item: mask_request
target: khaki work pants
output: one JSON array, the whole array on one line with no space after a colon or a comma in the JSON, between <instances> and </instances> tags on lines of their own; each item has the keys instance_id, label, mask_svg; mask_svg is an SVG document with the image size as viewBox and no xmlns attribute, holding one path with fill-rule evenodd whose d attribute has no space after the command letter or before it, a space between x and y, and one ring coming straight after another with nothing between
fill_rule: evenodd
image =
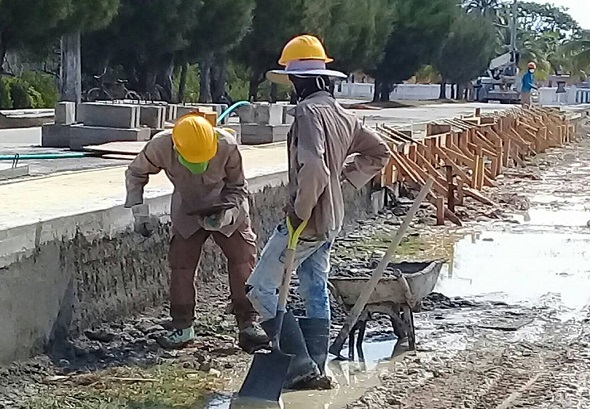
<instances>
[{"instance_id":1,"label":"khaki work pants","mask_svg":"<svg viewBox=\"0 0 590 409\"><path fill-rule=\"evenodd\" d=\"M242 329L250 325L255 319L257 314L246 296L245 284L255 265L257 256L256 247L256 237L250 226L250 222L248 219L232 236L228 237L218 232L212 232L201 229L187 239L178 234L174 234L170 244L169 259L171 270L170 297L170 314L172 318L172 327L179 329L189 328L195 319L196 291L195 276L199 263L203 244L211 235L227 259L231 302L238 325Z\"/></svg>"},{"instance_id":2,"label":"khaki work pants","mask_svg":"<svg viewBox=\"0 0 590 409\"><path fill-rule=\"evenodd\" d=\"M523 107L530 107L532 99L531 94L530 92L526 93L527 92L522 92L521 95L521 102Z\"/></svg>"}]
</instances>

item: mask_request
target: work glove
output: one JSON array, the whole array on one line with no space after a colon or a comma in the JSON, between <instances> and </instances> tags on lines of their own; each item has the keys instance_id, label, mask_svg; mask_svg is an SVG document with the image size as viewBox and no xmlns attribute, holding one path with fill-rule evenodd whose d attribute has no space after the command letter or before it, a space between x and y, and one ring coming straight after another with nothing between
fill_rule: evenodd
<instances>
[{"instance_id":1,"label":"work glove","mask_svg":"<svg viewBox=\"0 0 590 409\"><path fill-rule=\"evenodd\" d=\"M231 225L236 222L239 215L239 208L234 207L213 215L207 216L204 219L204 229L210 231L218 231L223 227Z\"/></svg>"},{"instance_id":2,"label":"work glove","mask_svg":"<svg viewBox=\"0 0 590 409\"><path fill-rule=\"evenodd\" d=\"M132 212L134 220L134 231L139 234L145 237L150 237L155 229L155 225L150 217L149 210L149 206L146 204L140 204L132 207Z\"/></svg>"},{"instance_id":3,"label":"work glove","mask_svg":"<svg viewBox=\"0 0 590 409\"><path fill-rule=\"evenodd\" d=\"M303 222L303 220L298 217L294 209L290 205L286 205L283 209L291 224L294 230L296 230Z\"/></svg>"}]
</instances>

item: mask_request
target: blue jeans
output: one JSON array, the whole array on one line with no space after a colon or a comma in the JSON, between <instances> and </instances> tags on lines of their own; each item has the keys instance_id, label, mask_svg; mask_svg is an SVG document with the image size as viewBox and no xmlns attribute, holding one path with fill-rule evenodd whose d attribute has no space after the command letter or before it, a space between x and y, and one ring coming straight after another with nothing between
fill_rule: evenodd
<instances>
[{"instance_id":1,"label":"blue jeans","mask_svg":"<svg viewBox=\"0 0 590 409\"><path fill-rule=\"evenodd\" d=\"M328 288L327 283L330 270L330 252L332 245L332 241L316 241L300 239L295 254L295 267L299 280L299 291L305 303L307 318L330 319L330 309ZM258 262L252 274L247 281L247 296L264 321L274 318L276 314L278 301L278 290L284 274L284 255L288 242L288 233L286 225L282 224L277 227L265 246Z\"/></svg>"}]
</instances>

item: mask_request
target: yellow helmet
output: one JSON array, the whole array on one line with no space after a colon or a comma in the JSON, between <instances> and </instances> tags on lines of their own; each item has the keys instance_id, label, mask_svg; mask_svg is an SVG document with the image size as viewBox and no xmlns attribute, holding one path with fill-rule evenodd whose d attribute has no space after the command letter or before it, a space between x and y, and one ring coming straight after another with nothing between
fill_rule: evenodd
<instances>
[{"instance_id":1,"label":"yellow helmet","mask_svg":"<svg viewBox=\"0 0 590 409\"><path fill-rule=\"evenodd\" d=\"M178 119L172 131L172 138L175 149L182 158L188 162L193 163L202 163L210 161L217 153L218 146L216 133L213 127L209 121L199 114L191 113Z\"/></svg>"},{"instance_id":2,"label":"yellow helmet","mask_svg":"<svg viewBox=\"0 0 590 409\"><path fill-rule=\"evenodd\" d=\"M279 65L286 66L289 62L299 60L319 60L325 63L329 63L333 61L333 59L327 56L325 49L321 42L317 37L310 35L301 35L294 38L287 43L283 49L279 62Z\"/></svg>"}]
</instances>

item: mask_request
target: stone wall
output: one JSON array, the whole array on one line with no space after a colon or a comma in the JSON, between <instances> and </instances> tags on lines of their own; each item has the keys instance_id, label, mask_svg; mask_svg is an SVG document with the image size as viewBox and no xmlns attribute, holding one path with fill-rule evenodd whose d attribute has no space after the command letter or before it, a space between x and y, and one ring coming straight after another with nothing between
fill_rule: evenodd
<instances>
[{"instance_id":1,"label":"stone wall","mask_svg":"<svg viewBox=\"0 0 590 409\"><path fill-rule=\"evenodd\" d=\"M98 227L91 233L78 231L73 237L57 238L38 245L34 252L5 267L0 272L0 364L23 359L40 352L50 345L59 344L65 337L73 335L90 326L153 306L161 305L167 298L169 271L167 261L167 252L170 236L168 219L165 215L161 218L163 222L152 237L145 239L127 229L113 232L99 226L115 225L129 210L115 209L110 213L87 214L85 219L92 218ZM261 247L283 215L282 211L287 189L282 185L255 189L252 198L252 220ZM201 288L225 281L225 260L214 245L207 243L202 259L198 281ZM358 191L346 189L347 223L364 218L371 210L369 189Z\"/></svg>"}]
</instances>

